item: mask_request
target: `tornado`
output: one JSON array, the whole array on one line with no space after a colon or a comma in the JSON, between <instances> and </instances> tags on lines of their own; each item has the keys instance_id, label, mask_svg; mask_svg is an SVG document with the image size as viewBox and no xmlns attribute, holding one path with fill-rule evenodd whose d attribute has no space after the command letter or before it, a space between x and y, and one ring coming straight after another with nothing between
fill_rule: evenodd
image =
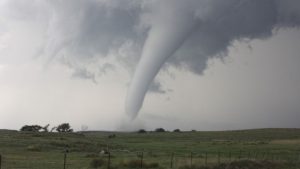
<instances>
[{"instance_id":1,"label":"tornado","mask_svg":"<svg viewBox=\"0 0 300 169\"><path fill-rule=\"evenodd\" d=\"M147 37L144 43L142 53L129 87L126 100L125 111L133 120L136 117L143 104L149 86L167 59L173 55L178 50L185 49L180 53L185 55L180 57L180 62L185 64L189 70L199 73L204 71L206 67L199 68L194 65L206 63L208 59L220 55L221 58L235 40L251 39L264 39L272 37L274 31L284 28L294 28L299 29L300 25L300 1L296 0L276 0L272 1L250 0L241 1L235 0L222 1L218 0L168 0L158 1L148 1L145 6L149 5L150 13L145 17L148 25ZM184 44L185 40L189 44L195 45L190 48L186 48ZM190 56L194 49L196 56ZM148 11L148 8L142 8L146 11Z\"/></svg>"},{"instance_id":2,"label":"tornado","mask_svg":"<svg viewBox=\"0 0 300 169\"><path fill-rule=\"evenodd\" d=\"M173 10L167 13L158 12L159 15L154 22L151 27L149 31L148 36L143 47L142 55L137 66L128 90L126 101L126 112L133 120L137 115L143 104L145 96L148 90L149 86L167 59L175 53L176 51L183 43L195 26L195 22L193 17L191 13L185 11L188 10L181 10L181 8L176 8L176 6Z\"/></svg>"}]
</instances>

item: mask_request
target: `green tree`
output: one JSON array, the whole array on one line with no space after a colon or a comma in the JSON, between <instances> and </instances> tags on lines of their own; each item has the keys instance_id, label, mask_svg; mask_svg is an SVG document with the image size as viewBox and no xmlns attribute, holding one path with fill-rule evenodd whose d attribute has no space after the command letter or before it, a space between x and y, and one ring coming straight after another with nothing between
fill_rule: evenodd
<instances>
[{"instance_id":1,"label":"green tree","mask_svg":"<svg viewBox=\"0 0 300 169\"><path fill-rule=\"evenodd\" d=\"M180 129L176 129L172 132L181 132Z\"/></svg>"},{"instance_id":2,"label":"green tree","mask_svg":"<svg viewBox=\"0 0 300 169\"><path fill-rule=\"evenodd\" d=\"M156 130L155 128L155 132L165 132L165 129L161 128L157 128Z\"/></svg>"},{"instance_id":3,"label":"green tree","mask_svg":"<svg viewBox=\"0 0 300 169\"><path fill-rule=\"evenodd\" d=\"M21 131L34 132L38 132L44 127L42 127L38 125L27 125L23 126L20 130Z\"/></svg>"},{"instance_id":4,"label":"green tree","mask_svg":"<svg viewBox=\"0 0 300 169\"><path fill-rule=\"evenodd\" d=\"M64 123L60 124L58 127L57 125L56 131L59 132L73 132L73 128L72 130L70 125L69 124L69 123Z\"/></svg>"},{"instance_id":5,"label":"green tree","mask_svg":"<svg viewBox=\"0 0 300 169\"><path fill-rule=\"evenodd\" d=\"M138 129L138 133L146 133L148 132L144 129L140 129L139 131Z\"/></svg>"}]
</instances>

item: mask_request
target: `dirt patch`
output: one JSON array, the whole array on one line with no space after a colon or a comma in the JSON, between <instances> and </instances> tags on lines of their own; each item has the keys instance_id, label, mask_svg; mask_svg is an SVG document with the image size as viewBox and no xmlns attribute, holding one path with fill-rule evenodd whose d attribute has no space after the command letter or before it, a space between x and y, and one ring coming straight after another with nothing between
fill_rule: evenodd
<instances>
[{"instance_id":1,"label":"dirt patch","mask_svg":"<svg viewBox=\"0 0 300 169\"><path fill-rule=\"evenodd\" d=\"M275 140L271 141L271 144L276 144L291 145L300 144L300 139L293 139L289 140Z\"/></svg>"},{"instance_id":2,"label":"dirt patch","mask_svg":"<svg viewBox=\"0 0 300 169\"><path fill-rule=\"evenodd\" d=\"M240 161L235 161L230 163L217 165L215 166L195 166L197 165L189 166L183 166L179 168L181 169L282 169L282 164L272 162L268 161L260 161L246 160L242 160Z\"/></svg>"}]
</instances>

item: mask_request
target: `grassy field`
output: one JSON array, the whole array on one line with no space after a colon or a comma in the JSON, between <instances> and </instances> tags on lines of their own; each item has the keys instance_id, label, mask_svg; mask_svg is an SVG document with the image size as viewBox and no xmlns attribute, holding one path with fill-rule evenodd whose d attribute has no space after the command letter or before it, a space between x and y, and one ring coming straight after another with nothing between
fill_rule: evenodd
<instances>
[{"instance_id":1,"label":"grassy field","mask_svg":"<svg viewBox=\"0 0 300 169\"><path fill-rule=\"evenodd\" d=\"M211 132L181 132L177 133L171 132L156 133L156 132L141 133L101 132L67 133L30 133L4 130L0 130L0 152L2 159L2 169L62 169L64 164L64 153L67 148L66 169L77 169L92 168L97 165L102 166L101 168L108 168L108 155L98 153L102 150L110 149L110 168L141 168L141 160L143 156L143 168L171 168L171 159L173 159L172 168L214 168L218 169L227 168L263 169L265 168L292 169L296 169L300 168L300 129L258 129L254 130L229 131ZM112 138L109 138L110 135L116 135Z\"/></svg>"}]
</instances>

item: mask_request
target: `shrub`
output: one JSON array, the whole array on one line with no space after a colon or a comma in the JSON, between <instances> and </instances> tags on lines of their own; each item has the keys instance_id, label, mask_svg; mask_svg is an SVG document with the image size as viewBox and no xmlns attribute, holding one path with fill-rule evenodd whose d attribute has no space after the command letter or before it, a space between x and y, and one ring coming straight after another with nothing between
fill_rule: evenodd
<instances>
[{"instance_id":1,"label":"shrub","mask_svg":"<svg viewBox=\"0 0 300 169\"><path fill-rule=\"evenodd\" d=\"M34 132L38 132L44 127L42 127L38 125L27 125L23 126L20 130L21 131Z\"/></svg>"},{"instance_id":2,"label":"shrub","mask_svg":"<svg viewBox=\"0 0 300 169\"><path fill-rule=\"evenodd\" d=\"M274 163L267 161L256 161L246 160L243 160L239 161L235 161L227 164L223 163L219 165L209 166L203 166L191 165L193 166L187 165L179 167L179 169L271 169L281 169L282 167L282 165L280 164Z\"/></svg>"},{"instance_id":3,"label":"shrub","mask_svg":"<svg viewBox=\"0 0 300 169\"><path fill-rule=\"evenodd\" d=\"M145 164L145 168L158 168L159 166L160 165L156 162L151 162L153 163L147 163Z\"/></svg>"},{"instance_id":4,"label":"shrub","mask_svg":"<svg viewBox=\"0 0 300 169\"><path fill-rule=\"evenodd\" d=\"M156 130L155 128L155 132L165 132L165 129L161 128L157 128Z\"/></svg>"},{"instance_id":5,"label":"shrub","mask_svg":"<svg viewBox=\"0 0 300 169\"><path fill-rule=\"evenodd\" d=\"M99 154L95 153L89 153L84 156L87 158L95 158L99 157Z\"/></svg>"},{"instance_id":6,"label":"shrub","mask_svg":"<svg viewBox=\"0 0 300 169\"><path fill-rule=\"evenodd\" d=\"M112 134L107 137L109 138L112 139L110 138L115 138L117 136L114 134Z\"/></svg>"},{"instance_id":7,"label":"shrub","mask_svg":"<svg viewBox=\"0 0 300 169\"><path fill-rule=\"evenodd\" d=\"M172 132L181 132L180 129L176 129Z\"/></svg>"},{"instance_id":8,"label":"shrub","mask_svg":"<svg viewBox=\"0 0 300 169\"><path fill-rule=\"evenodd\" d=\"M64 123L60 124L58 127L57 125L56 131L61 132L73 132L73 128L72 130L70 125L69 124L69 123Z\"/></svg>"},{"instance_id":9,"label":"shrub","mask_svg":"<svg viewBox=\"0 0 300 169\"><path fill-rule=\"evenodd\" d=\"M97 158L93 159L90 163L90 167L93 168L98 168L99 166L99 168L103 166L105 163L103 159L98 159Z\"/></svg>"},{"instance_id":10,"label":"shrub","mask_svg":"<svg viewBox=\"0 0 300 169\"><path fill-rule=\"evenodd\" d=\"M120 163L121 168L128 168L132 169L137 168L141 168L141 160L136 159L136 160L125 161L124 163L124 161ZM155 162L149 163L148 163L144 161L143 162L143 168L150 168L148 169L152 168L150 169L154 168L158 168L159 166L159 164Z\"/></svg>"},{"instance_id":11,"label":"shrub","mask_svg":"<svg viewBox=\"0 0 300 169\"><path fill-rule=\"evenodd\" d=\"M123 167L132 168L140 168L141 166L141 161L139 160L131 160L129 161L123 162L122 165Z\"/></svg>"},{"instance_id":12,"label":"shrub","mask_svg":"<svg viewBox=\"0 0 300 169\"><path fill-rule=\"evenodd\" d=\"M143 129L141 129L137 131L139 132L137 133L146 133L147 131Z\"/></svg>"}]
</instances>

